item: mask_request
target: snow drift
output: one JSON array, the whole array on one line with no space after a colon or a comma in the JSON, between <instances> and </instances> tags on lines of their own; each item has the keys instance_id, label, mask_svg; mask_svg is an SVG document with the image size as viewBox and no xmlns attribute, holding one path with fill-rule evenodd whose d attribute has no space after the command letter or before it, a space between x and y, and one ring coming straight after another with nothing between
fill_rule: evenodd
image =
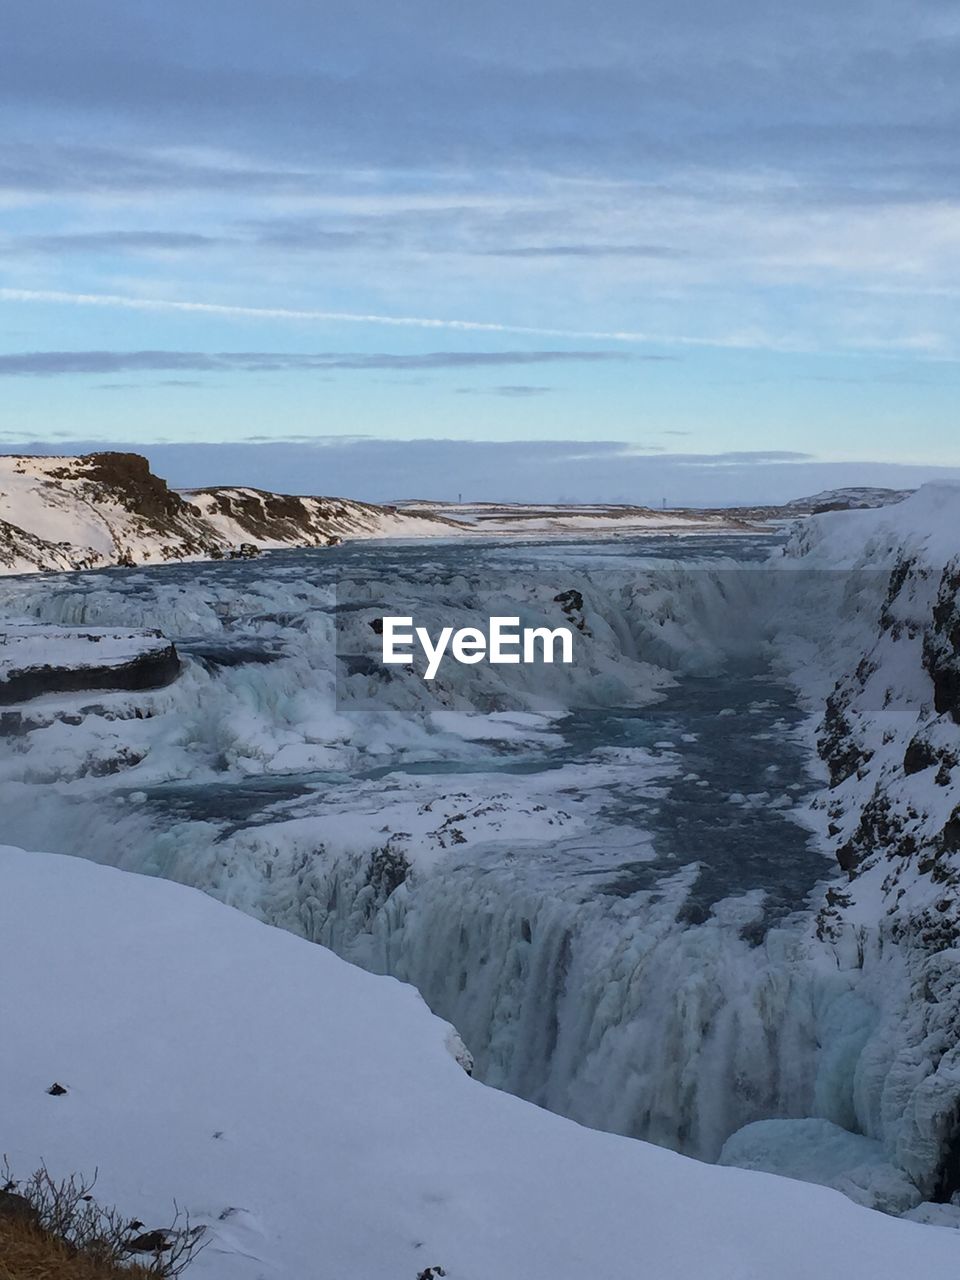
<instances>
[{"instance_id":1,"label":"snow drift","mask_svg":"<svg viewBox=\"0 0 960 1280\"><path fill-rule=\"evenodd\" d=\"M98 1195L148 1224L169 1222L175 1200L206 1233L207 1245L190 1270L200 1280L297 1280L318 1276L411 1280L430 1267L442 1266L451 1280L580 1280L592 1274L627 1280L642 1272L668 1280L843 1277L847 1280L898 1280L907 1274L948 1275L956 1260L955 1236L869 1213L829 1190L757 1173L706 1166L646 1145L583 1128L472 1081L455 1059L450 1028L433 1017L412 988L363 973L316 946L253 921L188 889L69 859L0 848L0 929L7 956L29 958L0 988L2 1146L17 1171L45 1161L54 1175L99 1168ZM54 1080L67 1089L59 1098L46 1092Z\"/></svg>"}]
</instances>

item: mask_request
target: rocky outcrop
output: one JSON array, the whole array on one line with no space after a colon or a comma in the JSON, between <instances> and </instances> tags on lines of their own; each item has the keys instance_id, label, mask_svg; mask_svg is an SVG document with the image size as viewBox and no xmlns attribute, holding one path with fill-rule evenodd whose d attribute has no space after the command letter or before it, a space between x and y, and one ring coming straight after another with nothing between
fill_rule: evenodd
<instances>
[{"instance_id":1,"label":"rocky outcrop","mask_svg":"<svg viewBox=\"0 0 960 1280\"><path fill-rule=\"evenodd\" d=\"M822 803L828 821L824 825L844 877L827 888L816 919L816 934L832 948L839 971L856 975L857 989L872 1008L873 1028L858 1058L855 1084L857 1131L881 1142L888 1158L907 1173L924 1200L945 1203L960 1192L960 725L960 487L931 486L897 507L814 518L794 534L788 552L806 565L828 573L837 605L814 648L832 679L818 736L818 750L830 773Z\"/></svg>"},{"instance_id":2,"label":"rocky outcrop","mask_svg":"<svg viewBox=\"0 0 960 1280\"><path fill-rule=\"evenodd\" d=\"M0 457L0 519L6 524L6 535L0 528L0 567L7 572L83 569L210 557L222 548L219 537L203 521L199 512L151 472L145 457L124 453L98 453L79 457Z\"/></svg>"},{"instance_id":3,"label":"rocky outcrop","mask_svg":"<svg viewBox=\"0 0 960 1280\"><path fill-rule=\"evenodd\" d=\"M960 724L960 556L945 568L941 579L936 603L932 612L932 625L925 630L923 656L924 664L933 684L935 710L939 714L949 714L954 723Z\"/></svg>"},{"instance_id":4,"label":"rocky outcrop","mask_svg":"<svg viewBox=\"0 0 960 1280\"><path fill-rule=\"evenodd\" d=\"M343 499L289 496L250 488L215 488L179 493L152 472L146 459L138 454L103 452L77 457L0 456L0 573L59 571L209 559L250 558L265 549L337 546L345 537L426 536L448 533L456 527L451 521Z\"/></svg>"},{"instance_id":5,"label":"rocky outcrop","mask_svg":"<svg viewBox=\"0 0 960 1280\"><path fill-rule=\"evenodd\" d=\"M960 558L938 571L918 557L901 556L890 571L887 592L875 622L873 643L849 674L841 677L828 700L818 747L830 771L830 818L840 866L853 882L865 876L875 881L885 905L885 924L892 937L913 939L927 951L948 949L960 942L960 644ZM844 913L836 912L832 928L838 927Z\"/></svg>"},{"instance_id":6,"label":"rocky outcrop","mask_svg":"<svg viewBox=\"0 0 960 1280\"><path fill-rule=\"evenodd\" d=\"M100 628L87 630L26 626L11 628L0 634L0 706L13 706L48 694L96 691L140 691L160 688L172 682L180 672L181 664L174 645L157 631L123 632ZM5 718L4 731L13 734L18 728L12 719Z\"/></svg>"}]
</instances>

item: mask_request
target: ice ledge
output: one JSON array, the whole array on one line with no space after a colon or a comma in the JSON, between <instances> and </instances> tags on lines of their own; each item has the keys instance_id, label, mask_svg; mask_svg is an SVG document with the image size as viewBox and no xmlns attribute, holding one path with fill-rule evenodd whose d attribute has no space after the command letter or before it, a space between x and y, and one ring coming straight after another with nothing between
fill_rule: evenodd
<instances>
[{"instance_id":1,"label":"ice ledge","mask_svg":"<svg viewBox=\"0 0 960 1280\"><path fill-rule=\"evenodd\" d=\"M157 630L122 630L95 627L82 629L23 624L0 628L0 705L13 705L52 693L116 690L125 691L155 689L171 683L179 673L181 664L174 645Z\"/></svg>"}]
</instances>

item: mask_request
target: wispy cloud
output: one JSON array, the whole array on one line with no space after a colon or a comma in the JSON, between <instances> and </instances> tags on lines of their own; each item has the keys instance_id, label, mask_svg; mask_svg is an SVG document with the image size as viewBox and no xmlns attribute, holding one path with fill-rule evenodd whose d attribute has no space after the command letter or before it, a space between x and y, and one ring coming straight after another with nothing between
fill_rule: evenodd
<instances>
[{"instance_id":1,"label":"wispy cloud","mask_svg":"<svg viewBox=\"0 0 960 1280\"><path fill-rule=\"evenodd\" d=\"M715 337L658 334L629 330L585 330L481 321L468 319L389 315L377 313L255 306L137 297L124 295L11 288L0 288L0 301L19 303L41 303L150 312L168 312L248 319L371 325L397 328L507 334L568 340L618 342L643 345L716 347L748 350L753 349L793 350L797 348L755 330ZM671 359L671 356L657 355L647 359Z\"/></svg>"},{"instance_id":2,"label":"wispy cloud","mask_svg":"<svg viewBox=\"0 0 960 1280\"><path fill-rule=\"evenodd\" d=\"M461 319L386 315L380 314L277 307L250 306L138 297L110 294L70 293L65 291L0 288L0 300L10 302L43 303L131 310L202 314L227 317L381 325L391 327L494 333L631 342L649 342L655 340L649 335L632 332L581 331Z\"/></svg>"},{"instance_id":3,"label":"wispy cloud","mask_svg":"<svg viewBox=\"0 0 960 1280\"><path fill-rule=\"evenodd\" d=\"M7 251L50 254L184 251L210 248L222 242L219 238L193 232L153 230L112 230L104 231L21 236L0 246L0 251Z\"/></svg>"},{"instance_id":4,"label":"wispy cloud","mask_svg":"<svg viewBox=\"0 0 960 1280\"><path fill-rule=\"evenodd\" d=\"M478 250L486 256L535 259L540 258L631 258L661 260L668 260L687 257L687 251L665 245L583 243L577 244L534 245L516 245L488 248Z\"/></svg>"},{"instance_id":5,"label":"wispy cloud","mask_svg":"<svg viewBox=\"0 0 960 1280\"><path fill-rule=\"evenodd\" d=\"M457 394L466 395L496 395L509 398L521 398L532 397L547 394L555 389L544 385L520 384L509 384L487 387L457 387Z\"/></svg>"},{"instance_id":6,"label":"wispy cloud","mask_svg":"<svg viewBox=\"0 0 960 1280\"><path fill-rule=\"evenodd\" d=\"M220 372L236 371L260 373L294 371L416 371L490 367L598 363L631 359L625 352L575 350L436 352L413 354L375 353L205 352L151 350L137 351L91 351L42 351L0 355L0 376L21 376L42 377L89 374L172 371ZM515 386L493 388L501 394L533 394L550 388Z\"/></svg>"}]
</instances>

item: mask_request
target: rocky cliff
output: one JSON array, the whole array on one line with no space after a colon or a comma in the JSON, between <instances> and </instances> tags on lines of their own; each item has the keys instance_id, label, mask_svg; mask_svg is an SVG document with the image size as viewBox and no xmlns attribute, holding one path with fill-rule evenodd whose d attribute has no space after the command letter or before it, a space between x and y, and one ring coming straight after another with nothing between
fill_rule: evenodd
<instances>
[{"instance_id":1,"label":"rocky cliff","mask_svg":"<svg viewBox=\"0 0 960 1280\"><path fill-rule=\"evenodd\" d=\"M859 1061L857 1087L863 1100L862 1131L883 1139L926 1196L947 1201L960 1191L960 746L960 486L928 486L898 506L879 511L838 513L814 518L795 532L787 555L830 576L832 597L841 601L819 650L831 682L817 745L830 773L823 814L845 881L829 889L817 922L819 936L835 948L839 964L860 966L883 1014Z\"/></svg>"},{"instance_id":2,"label":"rocky cliff","mask_svg":"<svg viewBox=\"0 0 960 1280\"><path fill-rule=\"evenodd\" d=\"M151 472L146 458L130 453L99 453L76 457L0 456L0 573L23 573L220 558L237 553L240 548L266 549L326 546L344 537L425 536L450 531L450 523L347 500L279 495L248 488L217 488L180 494Z\"/></svg>"}]
</instances>

